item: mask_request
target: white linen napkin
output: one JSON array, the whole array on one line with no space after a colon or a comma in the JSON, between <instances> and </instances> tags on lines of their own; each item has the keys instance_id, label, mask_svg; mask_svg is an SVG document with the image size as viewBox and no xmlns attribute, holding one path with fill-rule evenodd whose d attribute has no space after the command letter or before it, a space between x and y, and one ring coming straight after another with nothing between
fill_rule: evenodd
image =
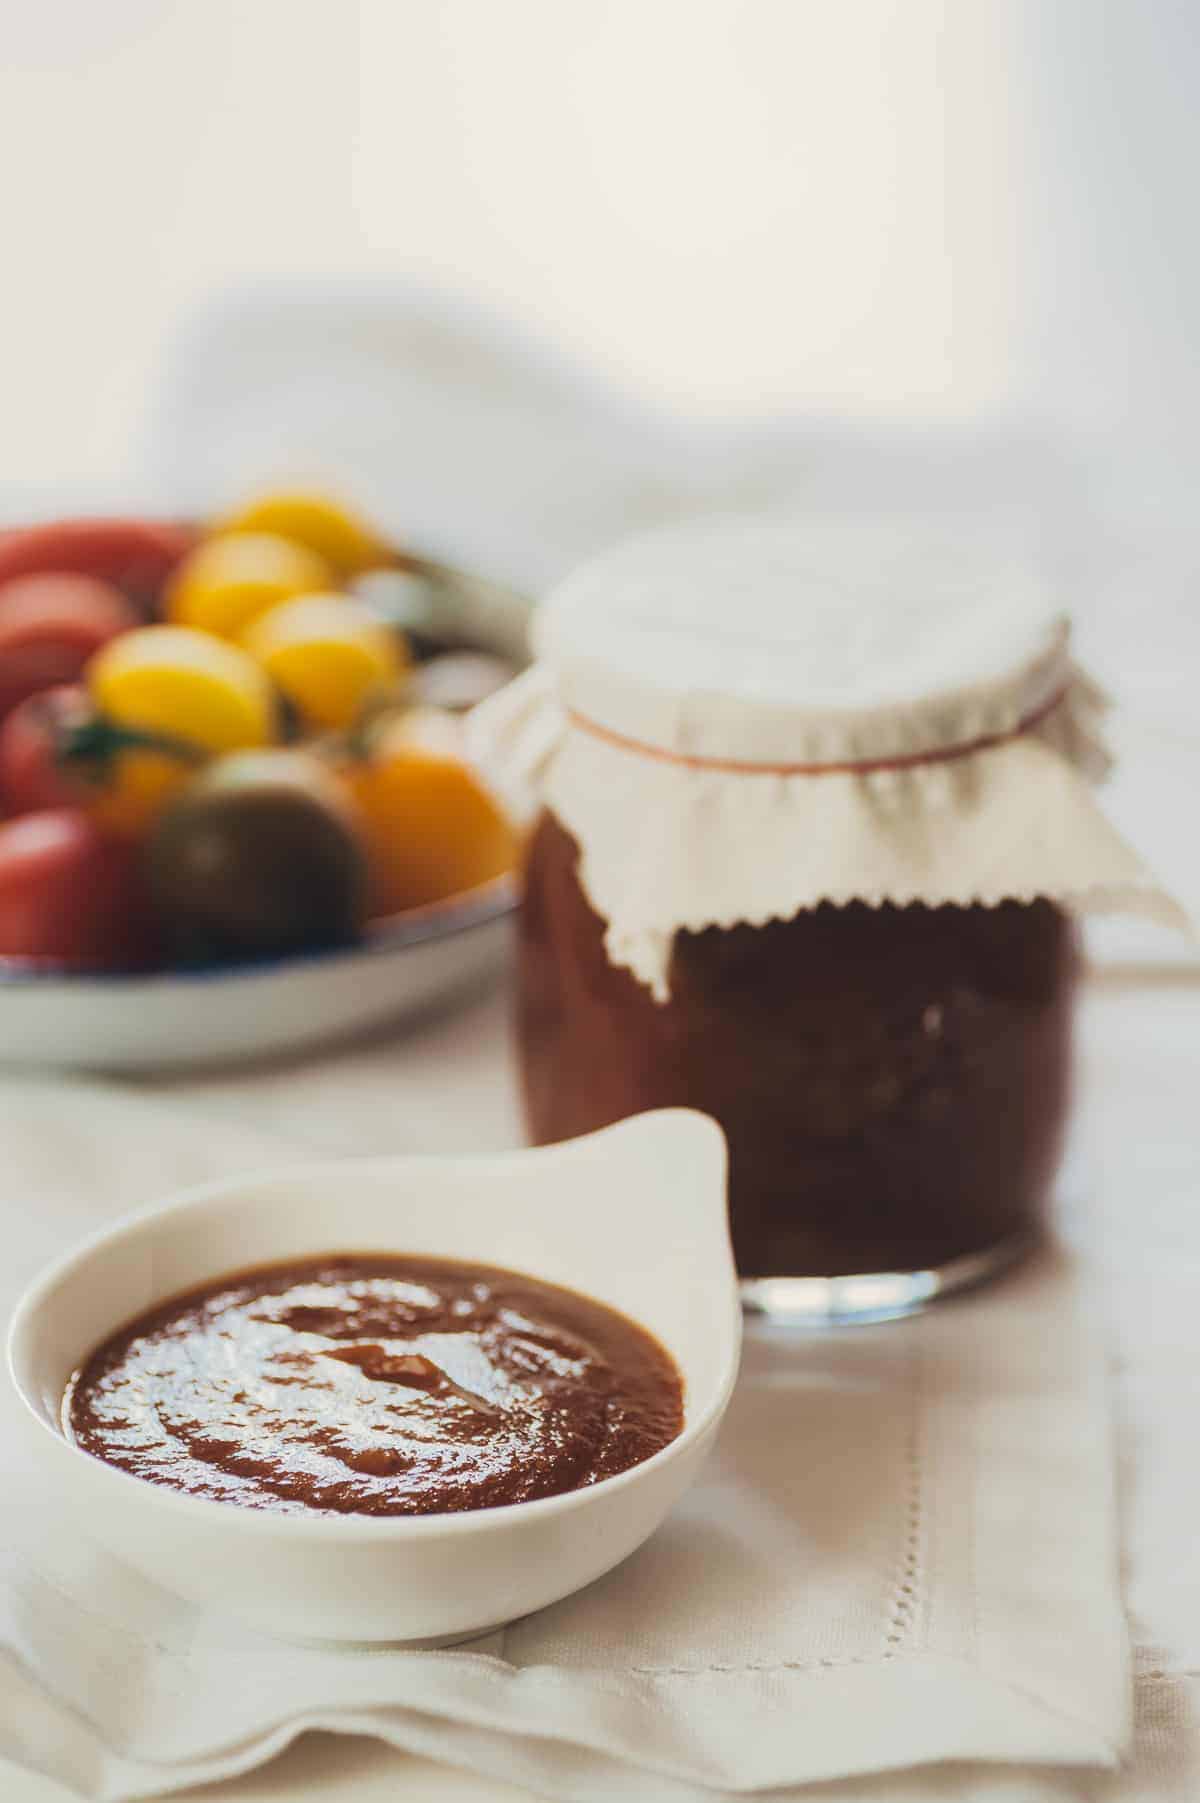
<instances>
[{"instance_id":1,"label":"white linen napkin","mask_svg":"<svg viewBox=\"0 0 1200 1803\"><path fill-rule=\"evenodd\" d=\"M585 1592L468 1648L436 1652L283 1644L174 1600L92 1549L61 1498L48 1497L10 1430L0 1512L0 1752L100 1799L148 1797L260 1764L308 1726L379 1736L396 1745L584 1803L630 1794L660 1803L770 1791L780 1797L821 1778L955 1759L1108 1766L1128 1736L1129 1687L1124 1629L1116 1590L1111 1457L1102 1365L1081 1318L1071 1268L1059 1253L993 1290L909 1323L822 1336L753 1336L719 1451L698 1486L644 1550ZM136 1201L203 1177L296 1155L296 1142L203 1114L203 1084L178 1105L99 1084L7 1080L0 1093L6 1174L0 1218L10 1255L2 1284L12 1294L55 1247ZM354 1088L355 1058L319 1083L331 1114ZM288 1075L263 1078L262 1100L287 1092ZM441 1077L448 1097L457 1079L447 1063Z\"/></svg>"},{"instance_id":2,"label":"white linen napkin","mask_svg":"<svg viewBox=\"0 0 1200 1803\"><path fill-rule=\"evenodd\" d=\"M925 510L1004 518L1032 533L1067 580L1091 576L1092 537L1081 529L1078 475L1045 433L989 423L940 426L848 423L804 416L736 420L674 417L597 380L582 358L463 295L402 280L290 279L242 285L203 307L170 340L140 441L136 490L171 511L211 511L275 481L329 482L372 512L399 540L539 594L581 559L644 526L703 511L787 507L819 518L849 510Z\"/></svg>"}]
</instances>

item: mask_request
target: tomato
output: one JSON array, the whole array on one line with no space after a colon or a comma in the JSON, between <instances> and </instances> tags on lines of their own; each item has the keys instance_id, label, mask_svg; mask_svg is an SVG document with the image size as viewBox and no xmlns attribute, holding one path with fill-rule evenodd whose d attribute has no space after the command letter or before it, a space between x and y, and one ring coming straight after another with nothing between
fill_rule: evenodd
<instances>
[{"instance_id":1,"label":"tomato","mask_svg":"<svg viewBox=\"0 0 1200 1803\"><path fill-rule=\"evenodd\" d=\"M147 839L144 864L148 885L173 950L184 959L255 957L347 943L360 932L365 916L367 882L366 861L355 812L336 780L318 759L301 751L276 749L236 753L213 762L175 801Z\"/></svg>"},{"instance_id":2,"label":"tomato","mask_svg":"<svg viewBox=\"0 0 1200 1803\"><path fill-rule=\"evenodd\" d=\"M87 687L98 710L114 723L213 752L268 744L277 733L275 698L267 677L245 652L206 633L182 627L161 625L144 627L110 642L87 667Z\"/></svg>"},{"instance_id":3,"label":"tomato","mask_svg":"<svg viewBox=\"0 0 1200 1803\"><path fill-rule=\"evenodd\" d=\"M297 595L330 589L334 577L328 564L314 552L277 535L262 533L236 533L208 539L199 544L176 570L166 593L166 614L175 623L233 639L264 611Z\"/></svg>"},{"instance_id":4,"label":"tomato","mask_svg":"<svg viewBox=\"0 0 1200 1803\"><path fill-rule=\"evenodd\" d=\"M0 720L30 694L75 679L93 654L113 638L137 624L138 615L124 595L109 583L85 574L36 574L14 578L0 586Z\"/></svg>"},{"instance_id":5,"label":"tomato","mask_svg":"<svg viewBox=\"0 0 1200 1803\"><path fill-rule=\"evenodd\" d=\"M0 728L0 803L13 815L60 807L83 807L97 823L120 835L140 835L177 789L189 780L204 754L176 743L144 744L142 735L114 725L98 714L85 688L71 684L34 695L17 707Z\"/></svg>"},{"instance_id":6,"label":"tomato","mask_svg":"<svg viewBox=\"0 0 1200 1803\"><path fill-rule=\"evenodd\" d=\"M214 530L220 533L241 532L274 534L314 551L337 573L345 578L391 561L391 551L385 540L363 519L347 506L313 490L278 490L259 497L217 524Z\"/></svg>"},{"instance_id":7,"label":"tomato","mask_svg":"<svg viewBox=\"0 0 1200 1803\"><path fill-rule=\"evenodd\" d=\"M0 583L25 575L75 573L109 581L140 605L152 601L195 538L191 529L173 523L135 519L77 518L0 531Z\"/></svg>"},{"instance_id":8,"label":"tomato","mask_svg":"<svg viewBox=\"0 0 1200 1803\"><path fill-rule=\"evenodd\" d=\"M92 718L92 709L85 691L78 684L58 687L27 698L8 717L0 731L0 802L10 815L81 805L88 786L59 754L59 748L78 723Z\"/></svg>"},{"instance_id":9,"label":"tomato","mask_svg":"<svg viewBox=\"0 0 1200 1803\"><path fill-rule=\"evenodd\" d=\"M372 737L365 756L345 762L339 774L360 810L371 870L373 914L387 914L431 903L476 887L511 870L517 858L517 841L511 822L464 758L456 721L431 709L397 715Z\"/></svg>"},{"instance_id":10,"label":"tomato","mask_svg":"<svg viewBox=\"0 0 1200 1803\"><path fill-rule=\"evenodd\" d=\"M256 620L240 640L307 724L317 728L336 729L352 725L372 696L396 686L408 665L405 641L385 626L365 604L344 595L307 595L280 604Z\"/></svg>"},{"instance_id":11,"label":"tomato","mask_svg":"<svg viewBox=\"0 0 1200 1803\"><path fill-rule=\"evenodd\" d=\"M0 826L0 956L64 962L80 968L143 964L153 960L156 947L135 849L105 835L87 816L77 811L63 809L29 814Z\"/></svg>"}]
</instances>

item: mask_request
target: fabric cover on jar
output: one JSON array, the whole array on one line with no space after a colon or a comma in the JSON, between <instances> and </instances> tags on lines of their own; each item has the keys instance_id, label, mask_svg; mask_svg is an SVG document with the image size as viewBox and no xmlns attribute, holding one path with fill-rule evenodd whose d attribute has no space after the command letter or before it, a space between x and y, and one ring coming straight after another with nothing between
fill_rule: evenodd
<instances>
[{"instance_id":1,"label":"fabric cover on jar","mask_svg":"<svg viewBox=\"0 0 1200 1803\"><path fill-rule=\"evenodd\" d=\"M476 715L475 750L514 800L546 805L579 844L581 885L606 924L607 954L665 1000L675 932L788 918L821 902L993 904L1044 897L1075 912L1128 910L1181 926L1185 917L1103 815L1092 788L1109 763L1099 730L1106 699L1071 657L1069 623L1024 545L1004 532L942 521L836 519L815 524L748 518L690 524L634 539L578 570L542 605L534 627L535 666Z\"/></svg>"}]
</instances>

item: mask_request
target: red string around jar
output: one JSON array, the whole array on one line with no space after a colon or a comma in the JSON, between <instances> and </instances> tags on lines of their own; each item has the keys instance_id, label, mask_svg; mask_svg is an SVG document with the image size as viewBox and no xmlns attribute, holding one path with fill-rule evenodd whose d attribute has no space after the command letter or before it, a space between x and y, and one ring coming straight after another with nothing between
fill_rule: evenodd
<instances>
[{"instance_id":1,"label":"red string around jar","mask_svg":"<svg viewBox=\"0 0 1200 1803\"><path fill-rule=\"evenodd\" d=\"M573 726L610 745L655 760L689 768L734 774L786 776L817 776L831 774L863 774L904 769L956 760L1018 739L1041 724L1066 698L1070 684L1065 684L1008 730L981 736L957 745L877 759L835 762L768 763L699 756L670 751L618 733L571 709L567 716Z\"/></svg>"}]
</instances>

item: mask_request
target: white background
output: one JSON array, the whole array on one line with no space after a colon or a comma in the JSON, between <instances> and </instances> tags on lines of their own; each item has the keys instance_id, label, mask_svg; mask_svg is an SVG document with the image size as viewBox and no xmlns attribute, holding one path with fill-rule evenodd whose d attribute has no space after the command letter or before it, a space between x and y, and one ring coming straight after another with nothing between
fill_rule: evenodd
<instances>
[{"instance_id":1,"label":"white background","mask_svg":"<svg viewBox=\"0 0 1200 1803\"><path fill-rule=\"evenodd\" d=\"M7 0L1 0L0 479L19 484L107 477L125 458L166 337L188 309L221 286L259 275L409 273L483 296L536 330L570 343L631 389L704 415L789 410L930 418L1029 413L1115 437L1188 450L1199 385L1192 343L1200 280L1192 227L1200 26L1190 0L604 0Z\"/></svg>"}]
</instances>

